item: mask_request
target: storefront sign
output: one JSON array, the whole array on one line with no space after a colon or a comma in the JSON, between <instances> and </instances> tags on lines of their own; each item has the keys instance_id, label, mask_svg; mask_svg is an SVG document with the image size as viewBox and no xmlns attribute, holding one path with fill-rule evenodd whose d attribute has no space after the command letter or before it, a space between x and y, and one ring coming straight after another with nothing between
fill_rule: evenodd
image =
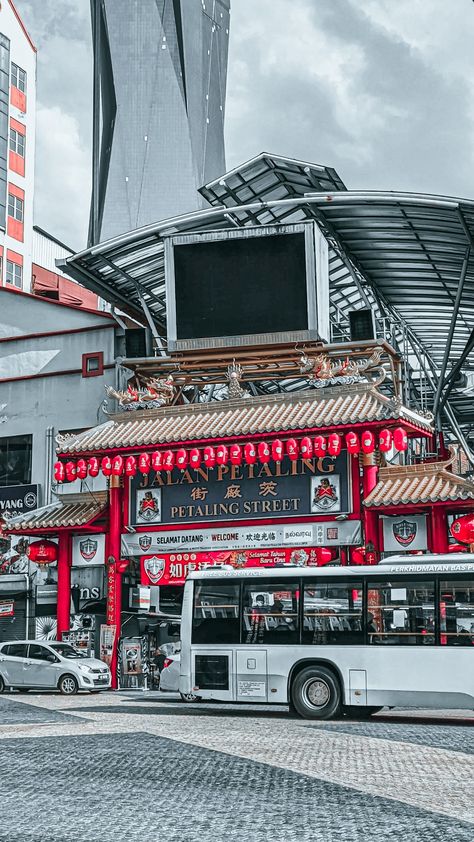
<instances>
[{"instance_id":1,"label":"storefront sign","mask_svg":"<svg viewBox=\"0 0 474 842\"><path fill-rule=\"evenodd\" d=\"M350 492L348 455L344 452L338 456L291 461L287 457L280 463L233 465L181 470L176 468L170 473L152 472L134 477L131 483L130 510L130 523L135 526L139 525L235 520L251 520L278 516L291 517L310 515L336 514L350 511Z\"/></svg>"},{"instance_id":2,"label":"storefront sign","mask_svg":"<svg viewBox=\"0 0 474 842\"><path fill-rule=\"evenodd\" d=\"M72 541L72 564L76 567L89 567L97 565L104 565L105 561L105 534L75 535Z\"/></svg>"},{"instance_id":3,"label":"storefront sign","mask_svg":"<svg viewBox=\"0 0 474 842\"><path fill-rule=\"evenodd\" d=\"M127 533L122 535L122 551L129 556L186 550L229 550L280 547L285 545L292 546L337 546L358 545L361 541L361 525L359 520L346 520L344 521L324 521L294 525L280 524L258 528L250 527L234 527L226 529L210 529L174 530L131 534Z\"/></svg>"},{"instance_id":4,"label":"storefront sign","mask_svg":"<svg viewBox=\"0 0 474 842\"><path fill-rule=\"evenodd\" d=\"M426 515L413 515L411 516L389 517L383 517L384 552L399 552L415 550L427 550L427 538Z\"/></svg>"},{"instance_id":5,"label":"storefront sign","mask_svg":"<svg viewBox=\"0 0 474 842\"><path fill-rule=\"evenodd\" d=\"M183 585L186 577L189 572L208 569L218 565L224 565L236 568L252 567L261 568L276 564L288 564L302 566L319 566L318 548L280 548L253 550L201 552L189 553L170 553L141 557L141 583L149 586L158 585Z\"/></svg>"},{"instance_id":6,"label":"storefront sign","mask_svg":"<svg viewBox=\"0 0 474 842\"><path fill-rule=\"evenodd\" d=\"M9 617L14 616L14 601L13 600L9 601L0 601L0 618Z\"/></svg>"},{"instance_id":7,"label":"storefront sign","mask_svg":"<svg viewBox=\"0 0 474 842\"><path fill-rule=\"evenodd\" d=\"M4 487L0 487L0 516L6 514L12 517L18 515L26 513L36 509L38 505L38 484L30 484L24 485Z\"/></svg>"},{"instance_id":8,"label":"storefront sign","mask_svg":"<svg viewBox=\"0 0 474 842\"><path fill-rule=\"evenodd\" d=\"M106 613L107 625L111 626L114 625L116 616L116 605L117 595L116 590L117 582L117 578L114 564L109 564L107 572L107 594Z\"/></svg>"}]
</instances>

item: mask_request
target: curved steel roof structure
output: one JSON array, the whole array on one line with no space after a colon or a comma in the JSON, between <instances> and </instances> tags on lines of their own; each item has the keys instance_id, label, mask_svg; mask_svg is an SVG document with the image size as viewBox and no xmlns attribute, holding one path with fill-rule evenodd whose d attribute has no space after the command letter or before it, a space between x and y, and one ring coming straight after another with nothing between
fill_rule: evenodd
<instances>
[{"instance_id":1,"label":"curved steel roof structure","mask_svg":"<svg viewBox=\"0 0 474 842\"><path fill-rule=\"evenodd\" d=\"M63 270L113 304L143 320L144 313L157 339L165 335L166 321L163 236L174 233L315 219L330 241L331 319L336 342L348 336L348 311L370 305L376 312L380 334L408 359L405 374L405 403L441 413L450 430L463 441L474 423L474 401L468 391L474 392L474 359L468 358L474 347L474 201L442 196L407 193L347 190L336 172L328 168L263 154L204 187L201 192L214 207L156 223L78 253L60 264Z\"/></svg>"}]
</instances>

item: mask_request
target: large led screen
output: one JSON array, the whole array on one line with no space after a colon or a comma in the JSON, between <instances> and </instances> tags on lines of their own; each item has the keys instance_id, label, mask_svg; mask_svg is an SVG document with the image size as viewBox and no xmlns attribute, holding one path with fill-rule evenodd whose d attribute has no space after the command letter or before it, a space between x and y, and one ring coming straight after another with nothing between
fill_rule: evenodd
<instances>
[{"instance_id":1,"label":"large led screen","mask_svg":"<svg viewBox=\"0 0 474 842\"><path fill-rule=\"evenodd\" d=\"M178 340L308 330L308 310L305 259L305 233L294 233L203 242L174 246L174 259L176 315L176 335Z\"/></svg>"}]
</instances>

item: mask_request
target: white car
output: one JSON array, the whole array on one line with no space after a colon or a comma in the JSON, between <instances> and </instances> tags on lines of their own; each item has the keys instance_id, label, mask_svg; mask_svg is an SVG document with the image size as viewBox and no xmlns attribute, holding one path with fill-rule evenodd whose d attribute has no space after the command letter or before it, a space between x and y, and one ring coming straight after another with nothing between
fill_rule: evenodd
<instances>
[{"instance_id":1,"label":"white car","mask_svg":"<svg viewBox=\"0 0 474 842\"><path fill-rule=\"evenodd\" d=\"M180 665L180 653L176 652L166 657L160 675L160 684L159 686L161 691L179 693ZM201 697L191 693L187 694L180 693L181 699L187 702L199 701Z\"/></svg>"},{"instance_id":2,"label":"white car","mask_svg":"<svg viewBox=\"0 0 474 842\"><path fill-rule=\"evenodd\" d=\"M0 693L9 688L16 689L23 693L33 689L56 689L65 695L74 695L79 690L87 690L91 693L110 688L111 682L111 674L107 664L76 650L70 644L53 641L43 642L29 640L0 643Z\"/></svg>"}]
</instances>

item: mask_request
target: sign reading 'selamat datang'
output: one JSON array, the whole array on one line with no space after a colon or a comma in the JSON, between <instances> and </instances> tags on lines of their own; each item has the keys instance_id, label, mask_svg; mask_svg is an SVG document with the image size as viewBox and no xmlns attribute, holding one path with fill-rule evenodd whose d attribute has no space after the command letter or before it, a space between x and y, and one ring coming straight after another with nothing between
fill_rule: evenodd
<instances>
[{"instance_id":1,"label":"sign reading 'selamat datang'","mask_svg":"<svg viewBox=\"0 0 474 842\"><path fill-rule=\"evenodd\" d=\"M246 520L274 517L295 517L309 515L329 515L350 512L350 487L348 454L344 452L338 456L291 461L287 457L280 463L245 465L224 465L209 469L204 467L181 470L176 468L170 473L151 472L147 475L138 475L132 480L130 498L130 525L138 526L229 520L235 519Z\"/></svg>"}]
</instances>

